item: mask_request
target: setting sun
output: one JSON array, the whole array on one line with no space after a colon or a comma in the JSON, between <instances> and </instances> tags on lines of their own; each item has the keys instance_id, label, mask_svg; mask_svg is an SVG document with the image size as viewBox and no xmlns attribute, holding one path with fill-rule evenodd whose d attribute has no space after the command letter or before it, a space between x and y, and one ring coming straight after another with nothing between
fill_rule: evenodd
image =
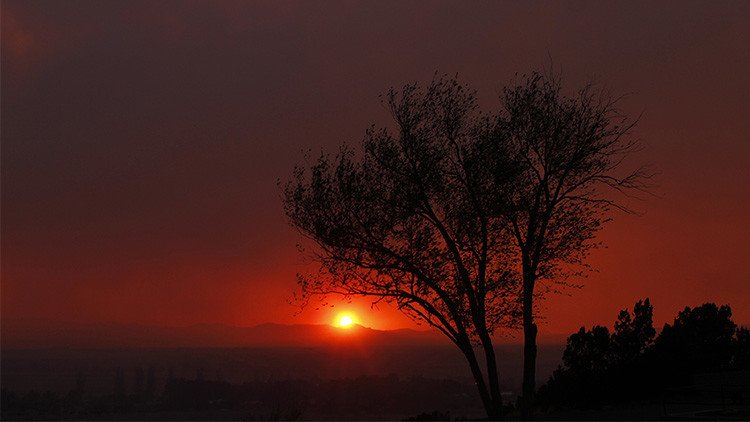
<instances>
[{"instance_id":1,"label":"setting sun","mask_svg":"<svg viewBox=\"0 0 750 422\"><path fill-rule=\"evenodd\" d=\"M336 319L335 326L339 327L340 328L349 328L353 326L355 322L354 317L350 314L339 314Z\"/></svg>"}]
</instances>

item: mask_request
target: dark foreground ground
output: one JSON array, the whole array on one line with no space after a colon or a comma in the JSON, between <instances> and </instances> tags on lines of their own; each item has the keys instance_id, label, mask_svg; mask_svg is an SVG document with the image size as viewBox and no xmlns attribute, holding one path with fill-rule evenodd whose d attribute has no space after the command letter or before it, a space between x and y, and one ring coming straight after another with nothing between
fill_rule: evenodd
<instances>
[{"instance_id":1,"label":"dark foreground ground","mask_svg":"<svg viewBox=\"0 0 750 422\"><path fill-rule=\"evenodd\" d=\"M435 418L481 419L483 412L476 388L461 354L451 346L421 345L373 346L362 347L315 347L164 349L44 350L7 350L2 352L3 419L131 419L144 420L193 419L261 419L396 420L428 414ZM509 401L519 392L522 355L520 345L498 346L498 353L505 357L501 368L503 375L502 386ZM563 346L540 346L539 363L539 381L543 382L560 362Z\"/></svg>"},{"instance_id":2,"label":"dark foreground ground","mask_svg":"<svg viewBox=\"0 0 750 422\"><path fill-rule=\"evenodd\" d=\"M2 396L0 406L2 420L395 420L480 420L484 413L473 382L467 375L462 359L453 348L427 347L387 347L360 349L283 348L257 349L49 350L2 351ZM588 409L538 409L540 420L750 420L750 392L747 387L729 389L705 376L706 385L664 392L660 397L634 403ZM506 403L513 404L520 382L520 350L515 346L500 346L499 352L508 357L503 372ZM562 351L562 346L545 346L540 349L539 384L543 383L557 365ZM738 381L738 385L750 385L750 373L733 373ZM518 419L517 412L509 408L508 419Z\"/></svg>"}]
</instances>

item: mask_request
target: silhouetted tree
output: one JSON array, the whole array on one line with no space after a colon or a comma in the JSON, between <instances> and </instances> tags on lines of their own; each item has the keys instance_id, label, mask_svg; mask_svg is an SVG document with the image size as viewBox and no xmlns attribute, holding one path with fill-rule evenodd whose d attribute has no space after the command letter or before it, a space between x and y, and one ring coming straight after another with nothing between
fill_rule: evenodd
<instances>
[{"instance_id":1,"label":"silhouetted tree","mask_svg":"<svg viewBox=\"0 0 750 422\"><path fill-rule=\"evenodd\" d=\"M521 403L522 418L531 419L535 390L537 325L534 321L534 299L552 289L549 283L567 284L569 276L582 275L589 269L586 260L591 249L597 245L593 239L604 223L611 208L627 209L614 201L607 191L643 190L649 175L641 168L631 172L622 172L619 167L624 158L636 148L636 142L627 136L635 123L616 109L616 100L589 84L572 96L564 96L559 78L535 73L516 86L505 89L502 96L501 138L519 172L515 179L509 200L499 211L513 236L521 268L524 344L523 399Z\"/></svg>"},{"instance_id":2,"label":"silhouetted tree","mask_svg":"<svg viewBox=\"0 0 750 422\"><path fill-rule=\"evenodd\" d=\"M732 360L733 347L736 331L736 325L731 319L732 311L728 305L717 306L713 303L707 303L695 308L687 307L679 313L672 325L666 323L654 345L654 352L657 366L663 370L670 372L669 377L678 382L683 382L688 379L690 375L697 372L722 370L729 368Z\"/></svg>"},{"instance_id":3,"label":"silhouetted tree","mask_svg":"<svg viewBox=\"0 0 750 422\"><path fill-rule=\"evenodd\" d=\"M321 264L320 273L299 278L304 296L334 294L372 296L374 301L390 301L408 315L437 328L456 344L468 361L488 417L495 420L501 416L501 399L497 362L491 336L494 330L514 324L517 300L512 258L508 249L507 227L495 216L498 205L508 194L506 189L516 172L500 137L500 122L498 118L480 114L476 104L475 93L452 79L439 79L423 89L416 85L407 85L401 91L391 90L384 99L397 126L395 133L373 127L366 131L363 153L357 153L344 146L336 157L324 155L308 168L296 167L294 179L284 188L285 208L291 223L320 247L316 257ZM486 364L483 373L477 353L483 353Z\"/></svg>"},{"instance_id":4,"label":"silhouetted tree","mask_svg":"<svg viewBox=\"0 0 750 422\"><path fill-rule=\"evenodd\" d=\"M574 407L579 407L600 401L602 395L606 393L603 383L610 367L611 339L609 331L606 327L596 326L587 331L583 326L576 333L568 337L566 347L563 353L563 365L556 370L549 382L540 389L541 396L553 395L556 401L565 403ZM598 386L595 390L590 389L592 385Z\"/></svg>"},{"instance_id":5,"label":"silhouetted tree","mask_svg":"<svg viewBox=\"0 0 750 422\"><path fill-rule=\"evenodd\" d=\"M632 362L645 351L648 347L652 345L656 332L653 326L653 307L647 297L644 301L639 301L635 304L632 318L630 313L627 309L620 311L618 318L614 325L614 331L612 335L612 361L619 364Z\"/></svg>"},{"instance_id":6,"label":"silhouetted tree","mask_svg":"<svg viewBox=\"0 0 750 422\"><path fill-rule=\"evenodd\" d=\"M744 327L738 327L735 336L733 344L733 352L732 367L735 369L746 370L750 369L750 330Z\"/></svg>"},{"instance_id":7,"label":"silhouetted tree","mask_svg":"<svg viewBox=\"0 0 750 422\"><path fill-rule=\"evenodd\" d=\"M632 314L626 309L620 311L611 336L607 327L595 326L588 332L582 326L579 331L569 337L563 355L563 364L556 370L548 383L540 391L548 405L552 402L563 403L576 407L590 407L609 401L628 396L642 388L642 379L647 374L642 360L645 353L652 344L655 333L653 326L653 308L648 298L636 303Z\"/></svg>"},{"instance_id":8,"label":"silhouetted tree","mask_svg":"<svg viewBox=\"0 0 750 422\"><path fill-rule=\"evenodd\" d=\"M572 371L583 375L588 378L603 373L609 366L608 358L610 354L610 336L609 331L606 327L598 326L594 326L590 331L586 331L584 327L581 327L578 333L572 335L568 338L566 348L563 354L563 363L565 367Z\"/></svg>"},{"instance_id":9,"label":"silhouetted tree","mask_svg":"<svg viewBox=\"0 0 750 422\"><path fill-rule=\"evenodd\" d=\"M323 155L313 165L295 168L294 179L284 187L285 211L292 224L320 247L315 257L322 264L320 274L299 278L305 297L330 294L361 295L392 302L411 316L438 328L459 347L468 360L489 418L500 417L501 402L492 332L501 327L524 326L524 358L523 417L530 418L533 405L537 330L534 320L534 299L547 291L537 288L539 280L565 284L568 276L581 274L594 237L612 206L622 208L601 193L603 187L622 191L642 188L645 174L640 170L619 177L615 172L621 160L636 144L624 139L633 124L616 112L615 101L588 86L572 98L562 95L559 80L534 74L519 85L504 90L498 113L482 114L476 104L475 93L452 79L435 80L425 89L409 84L399 91L391 90L384 99L397 126L397 132L371 127L366 133L361 154L343 146L335 157ZM479 345L487 361L484 375L471 343Z\"/></svg>"}]
</instances>

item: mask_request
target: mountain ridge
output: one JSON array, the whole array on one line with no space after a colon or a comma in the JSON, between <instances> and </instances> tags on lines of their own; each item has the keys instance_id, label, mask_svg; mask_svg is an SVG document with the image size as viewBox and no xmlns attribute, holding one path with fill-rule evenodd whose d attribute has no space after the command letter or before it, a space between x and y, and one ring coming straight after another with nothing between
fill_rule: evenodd
<instances>
[{"instance_id":1,"label":"mountain ridge","mask_svg":"<svg viewBox=\"0 0 750 422\"><path fill-rule=\"evenodd\" d=\"M304 347L357 345L366 344L398 345L419 344L447 344L448 340L436 332L407 329L383 330L357 325L347 328L340 328L325 324L283 324L270 322L249 326L239 326L217 323L204 323L187 326L170 327L139 324L111 323L84 323L34 320L36 321L3 321L0 337L0 348L5 349L88 348L96 349L113 348L185 348L218 347Z\"/></svg>"},{"instance_id":2,"label":"mountain ridge","mask_svg":"<svg viewBox=\"0 0 750 422\"><path fill-rule=\"evenodd\" d=\"M3 320L0 329L0 349L97 349L120 348L204 348L227 347L348 347L371 345L396 346L452 345L448 339L437 331L406 328L385 330L357 325L345 329L331 325L301 323L287 324L268 322L250 326L241 326L218 323L202 323L185 326L161 326L108 322L87 323L40 320ZM567 336L548 334L540 337L540 343L555 344L564 344ZM495 340L496 344L519 344L519 338L497 336Z\"/></svg>"}]
</instances>

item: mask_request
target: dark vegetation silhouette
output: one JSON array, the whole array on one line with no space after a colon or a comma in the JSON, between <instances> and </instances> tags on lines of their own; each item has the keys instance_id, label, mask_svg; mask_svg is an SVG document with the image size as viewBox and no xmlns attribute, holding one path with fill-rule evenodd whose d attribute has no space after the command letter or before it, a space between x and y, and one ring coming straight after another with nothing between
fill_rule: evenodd
<instances>
[{"instance_id":1,"label":"dark vegetation silhouette","mask_svg":"<svg viewBox=\"0 0 750 422\"><path fill-rule=\"evenodd\" d=\"M604 326L595 326L588 330L583 327L568 338L562 365L539 391L539 403L549 411L561 408L589 409L616 404L662 400L666 392L681 393L686 387L694 387L699 376L704 380L717 380L740 379L739 383L720 385L728 400L733 398L738 405L750 406L750 338L747 328L737 326L732 320L730 306L707 303L695 308L687 307L679 313L672 324L665 324L657 337L652 321L653 308L648 299L636 303L632 313L625 309L619 313L612 333ZM694 388L690 394L697 394Z\"/></svg>"},{"instance_id":2,"label":"dark vegetation silhouette","mask_svg":"<svg viewBox=\"0 0 750 422\"><path fill-rule=\"evenodd\" d=\"M321 264L318 273L299 276L303 304L314 295L372 296L373 302L388 301L414 319L438 329L459 348L467 360L489 419L501 419L503 409L497 361L491 335L497 330L523 328L524 353L522 417L531 419L535 392L537 336L535 299L585 273L587 253L597 245L593 240L612 207L626 209L604 194L611 191L643 190L648 175L641 169L620 174L617 167L637 145L627 135L635 123L616 111L616 100L589 84L572 96L564 96L559 78L535 73L501 92L499 109L485 113L478 108L475 92L452 78L439 78L423 88L416 83L388 92L383 99L394 120L395 130L372 126L365 134L362 151L343 146L337 155L322 155L312 163L295 167L293 180L284 185L284 207L291 224L317 245L312 256Z\"/></svg>"}]
</instances>

